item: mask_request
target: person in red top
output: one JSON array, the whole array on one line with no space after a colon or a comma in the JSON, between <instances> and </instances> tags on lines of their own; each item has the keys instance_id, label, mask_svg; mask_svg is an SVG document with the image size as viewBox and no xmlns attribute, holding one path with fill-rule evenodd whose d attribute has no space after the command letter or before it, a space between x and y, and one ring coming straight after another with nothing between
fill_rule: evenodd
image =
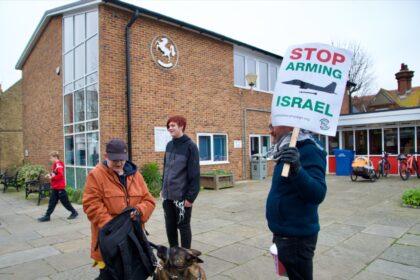
<instances>
[{"instance_id":1,"label":"person in red top","mask_svg":"<svg viewBox=\"0 0 420 280\"><path fill-rule=\"evenodd\" d=\"M75 219L78 215L78 213L71 204L68 198L68 196L65 190L66 182L65 184L64 166L63 162L59 160L59 154L56 150L49 153L49 160L53 165L53 169L51 173L46 175L45 177L51 179L51 187L52 189L46 214L38 219L41 223L42 222L50 221L50 217L54 210L59 200L60 200L64 207L72 213L67 219Z\"/></svg>"}]
</instances>

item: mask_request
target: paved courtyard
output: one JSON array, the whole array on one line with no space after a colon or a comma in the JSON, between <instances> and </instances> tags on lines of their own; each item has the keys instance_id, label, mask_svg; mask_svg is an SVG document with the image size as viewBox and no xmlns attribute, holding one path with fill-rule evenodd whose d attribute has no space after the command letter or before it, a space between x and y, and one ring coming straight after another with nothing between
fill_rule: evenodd
<instances>
[{"instance_id":1,"label":"paved courtyard","mask_svg":"<svg viewBox=\"0 0 420 280\"><path fill-rule=\"evenodd\" d=\"M318 280L331 279L346 279L363 280L420 279L420 209L401 208L399 199L405 188L420 187L420 180L415 178L404 182L398 177L385 178L373 183L362 180L352 183L348 177L327 176L328 190L326 199L320 208L321 229L314 264L314 278ZM233 188L216 191L206 190L201 192L195 204L192 217L193 237L193 247L203 252L204 267L209 279L259 279L263 280L280 279L275 275L273 261L268 249L271 244L271 237L265 221L265 201L270 185L270 180L242 182ZM0 280L15 279L23 280L30 279L94 279L97 275L97 269L91 267L91 261L89 257L90 245L90 226L79 204L76 206L80 214L76 220L70 221L66 219L69 213L59 204L50 222L40 223L35 219L45 212L47 205L46 199L41 206L36 206L36 198L34 194L29 200L24 200L24 191L17 192L10 188L6 194L0 192ZM147 226L150 240L155 243L166 244L166 240L161 203L157 202L158 206Z\"/></svg>"}]
</instances>

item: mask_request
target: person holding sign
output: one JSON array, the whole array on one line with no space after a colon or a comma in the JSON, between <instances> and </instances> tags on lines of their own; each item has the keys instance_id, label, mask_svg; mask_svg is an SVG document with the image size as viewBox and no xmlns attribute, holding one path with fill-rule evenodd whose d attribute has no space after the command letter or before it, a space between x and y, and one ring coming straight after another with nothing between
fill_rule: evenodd
<instances>
[{"instance_id":1,"label":"person holding sign","mask_svg":"<svg viewBox=\"0 0 420 280\"><path fill-rule=\"evenodd\" d=\"M318 218L318 206L325 197L327 189L325 180L326 160L326 152L320 144L309 131L301 130L297 140L297 147L289 147L291 136L292 127L282 126L272 126L270 119L270 132L275 142L271 154L276 163L273 176L271 189L267 198L266 215L269 227L273 234L273 241L276 245L278 254L278 260L283 263L289 279L312 279L313 266L312 261L317 241L317 235L320 228ZM281 176L284 163L290 164L290 172L287 178Z\"/></svg>"},{"instance_id":2,"label":"person holding sign","mask_svg":"<svg viewBox=\"0 0 420 280\"><path fill-rule=\"evenodd\" d=\"M272 156L277 163L274 170L271 189L267 198L266 215L269 227L273 234L273 240L277 247L278 259L285 267L290 280L298 279L311 280L313 271L312 261L320 228L318 216L318 205L324 200L327 189L325 180L326 164L326 151L314 137L311 132L333 136L335 135L343 97L351 64L352 56L349 51L318 43L310 43L290 47L286 52L279 71L272 103L272 116L269 127L275 143L272 149Z\"/></svg>"}]
</instances>

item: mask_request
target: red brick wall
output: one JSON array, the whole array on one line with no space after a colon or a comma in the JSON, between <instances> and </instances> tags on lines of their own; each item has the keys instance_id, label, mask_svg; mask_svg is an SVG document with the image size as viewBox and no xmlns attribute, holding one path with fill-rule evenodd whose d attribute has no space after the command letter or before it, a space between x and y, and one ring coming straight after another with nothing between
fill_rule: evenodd
<instances>
[{"instance_id":1,"label":"red brick wall","mask_svg":"<svg viewBox=\"0 0 420 280\"><path fill-rule=\"evenodd\" d=\"M166 126L166 119L173 114L181 114L187 118L186 133L197 143L197 133L228 133L229 164L202 166L202 170L215 169L233 170L237 179L243 179L243 149L233 149L233 140L243 140L243 109L247 107L270 110L272 95L258 92L251 93L247 90L238 89L233 86L233 46L205 36L154 20L140 17L131 28L132 82L132 122L133 160L139 165L152 161L163 162L163 152L154 152L154 126ZM121 137L126 139L125 59L124 38L125 26L132 15L111 7L101 6L99 39L100 49L100 107L101 151L104 151L104 144L110 137ZM152 59L150 52L150 44L157 35L167 35L176 43L179 54L178 66L170 71L159 68ZM268 134L267 126L269 114L262 112L247 112L247 145L249 145L249 134ZM248 178L250 175L250 167L248 162Z\"/></svg>"},{"instance_id":2,"label":"red brick wall","mask_svg":"<svg viewBox=\"0 0 420 280\"><path fill-rule=\"evenodd\" d=\"M62 93L62 76L56 76L56 67L61 67L62 33L62 19L60 15L52 18L40 37L26 61L23 67L22 73L23 121L23 127L24 147L28 152L25 162L36 164L41 164L48 165L48 154L50 150L58 150L63 156L63 140Z\"/></svg>"}]
</instances>

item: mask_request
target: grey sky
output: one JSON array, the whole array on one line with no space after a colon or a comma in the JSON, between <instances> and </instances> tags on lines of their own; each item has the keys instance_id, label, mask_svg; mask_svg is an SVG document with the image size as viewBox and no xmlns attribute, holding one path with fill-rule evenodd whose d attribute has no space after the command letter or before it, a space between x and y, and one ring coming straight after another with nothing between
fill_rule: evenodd
<instances>
[{"instance_id":1,"label":"grey sky","mask_svg":"<svg viewBox=\"0 0 420 280\"><path fill-rule=\"evenodd\" d=\"M166 1L160 0L146 1L124 0L139 6L218 33L277 54L283 55L289 45L311 42L329 43L340 41L354 41L359 43L370 55L374 62L373 69L376 79L374 88L376 92L381 87L387 89L396 89L397 85L394 74L399 71L401 62L408 64L410 70L415 71L412 86L420 86L420 37L415 30L418 23L418 14L420 10L420 1L220 1ZM0 82L5 90L21 77L21 72L14 69L15 65L39 22L45 10L75 1L48 1L44 0L20 1L0 0Z\"/></svg>"}]
</instances>

